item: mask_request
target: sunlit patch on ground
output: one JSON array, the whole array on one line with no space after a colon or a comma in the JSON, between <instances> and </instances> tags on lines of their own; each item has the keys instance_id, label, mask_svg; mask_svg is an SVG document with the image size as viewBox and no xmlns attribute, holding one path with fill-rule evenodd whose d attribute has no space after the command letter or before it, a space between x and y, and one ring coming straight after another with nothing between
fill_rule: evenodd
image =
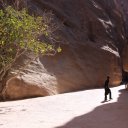
<instances>
[{"instance_id":1,"label":"sunlit patch on ground","mask_svg":"<svg viewBox=\"0 0 128 128\"><path fill-rule=\"evenodd\" d=\"M124 85L121 86L113 88L111 88L112 93L112 97L113 99L107 102L103 103L102 102L104 99L104 89L99 89L87 90L78 92L62 94L58 95L38 98L29 99L17 101L5 102L1 102L0 105L0 128L108 128L106 127L115 128L127 128L128 124L126 116L128 115L127 106L128 106L128 102L127 97L128 97L128 93L125 89Z\"/></svg>"}]
</instances>

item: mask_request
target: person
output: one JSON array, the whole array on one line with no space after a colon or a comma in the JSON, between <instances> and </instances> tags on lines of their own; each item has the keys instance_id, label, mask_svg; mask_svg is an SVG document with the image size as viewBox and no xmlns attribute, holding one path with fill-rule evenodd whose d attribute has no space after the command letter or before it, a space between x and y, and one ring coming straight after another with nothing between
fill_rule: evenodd
<instances>
[{"instance_id":1,"label":"person","mask_svg":"<svg viewBox=\"0 0 128 128\"><path fill-rule=\"evenodd\" d=\"M105 99L103 100L107 101L107 96L109 93L109 99L112 99L110 87L109 89L109 78L111 77L107 76L107 80L106 78L104 86L105 92Z\"/></svg>"}]
</instances>

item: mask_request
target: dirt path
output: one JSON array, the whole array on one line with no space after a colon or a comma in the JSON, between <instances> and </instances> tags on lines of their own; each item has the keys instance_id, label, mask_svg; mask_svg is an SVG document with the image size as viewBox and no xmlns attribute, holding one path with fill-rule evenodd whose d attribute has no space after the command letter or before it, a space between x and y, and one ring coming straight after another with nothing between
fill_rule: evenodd
<instances>
[{"instance_id":1,"label":"dirt path","mask_svg":"<svg viewBox=\"0 0 128 128\"><path fill-rule=\"evenodd\" d=\"M124 90L124 86L119 86L121 87L112 88L112 94L113 100L103 103L102 102L104 98L104 90L102 89L97 89L78 92L58 95L47 97L38 98L22 100L18 101L4 102L0 102L0 128L128 128L128 92Z\"/></svg>"}]
</instances>

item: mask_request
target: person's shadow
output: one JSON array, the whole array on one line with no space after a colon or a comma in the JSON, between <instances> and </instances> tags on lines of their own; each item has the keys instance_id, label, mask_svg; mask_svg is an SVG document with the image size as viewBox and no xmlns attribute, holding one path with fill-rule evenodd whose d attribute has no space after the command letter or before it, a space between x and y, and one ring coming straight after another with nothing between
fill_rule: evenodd
<instances>
[{"instance_id":1,"label":"person's shadow","mask_svg":"<svg viewBox=\"0 0 128 128\"><path fill-rule=\"evenodd\" d=\"M113 103L111 103L103 104L103 105L96 108L92 111L89 113L76 117L67 123L62 126L55 127L58 128L128 128L128 92L125 90L120 90L120 94L117 102ZM85 106L80 106L83 107Z\"/></svg>"}]
</instances>

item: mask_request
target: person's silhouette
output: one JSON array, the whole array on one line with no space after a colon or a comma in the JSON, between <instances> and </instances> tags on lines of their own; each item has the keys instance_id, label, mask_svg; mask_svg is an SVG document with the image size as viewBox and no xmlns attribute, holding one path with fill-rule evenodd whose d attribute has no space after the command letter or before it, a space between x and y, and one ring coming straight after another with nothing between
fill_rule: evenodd
<instances>
[{"instance_id":1,"label":"person's silhouette","mask_svg":"<svg viewBox=\"0 0 128 128\"><path fill-rule=\"evenodd\" d=\"M111 91L108 85L109 85L109 79L110 77L108 75L104 85L105 93L105 99L103 100L107 101L107 96L109 93L109 99L112 99L111 92Z\"/></svg>"}]
</instances>

